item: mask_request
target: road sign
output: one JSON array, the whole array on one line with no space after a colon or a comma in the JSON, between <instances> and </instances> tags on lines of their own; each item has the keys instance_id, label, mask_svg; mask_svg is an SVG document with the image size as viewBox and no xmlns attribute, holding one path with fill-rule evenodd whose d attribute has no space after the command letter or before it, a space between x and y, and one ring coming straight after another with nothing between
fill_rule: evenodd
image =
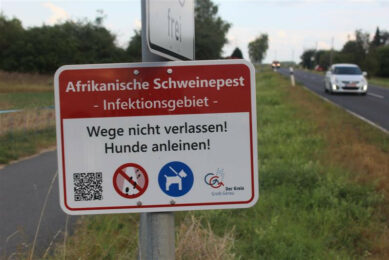
<instances>
[{"instance_id":1,"label":"road sign","mask_svg":"<svg viewBox=\"0 0 389 260\"><path fill-rule=\"evenodd\" d=\"M193 60L194 58L194 5L194 0L146 0L146 33L148 46L151 52L160 56L173 60Z\"/></svg>"},{"instance_id":2,"label":"road sign","mask_svg":"<svg viewBox=\"0 0 389 260\"><path fill-rule=\"evenodd\" d=\"M136 198L142 195L146 190L148 186L148 176L145 170L140 166L132 163L128 163L121 166L116 170L113 179L113 185L115 189L118 194L125 198L131 199Z\"/></svg>"},{"instance_id":3,"label":"road sign","mask_svg":"<svg viewBox=\"0 0 389 260\"><path fill-rule=\"evenodd\" d=\"M193 185L194 177L191 169L185 163L179 162L171 162L162 167L159 173L158 179L159 185L162 191L166 194L173 197L179 197L183 196L188 193L191 189Z\"/></svg>"},{"instance_id":4,"label":"road sign","mask_svg":"<svg viewBox=\"0 0 389 260\"><path fill-rule=\"evenodd\" d=\"M154 212L205 209L240 208L253 206L258 197L256 134L256 103L254 70L251 64L242 60L223 60L219 61L202 61L85 65L62 66L55 74L55 95L60 193L61 206L68 214L92 214L138 212Z\"/></svg>"}]
</instances>

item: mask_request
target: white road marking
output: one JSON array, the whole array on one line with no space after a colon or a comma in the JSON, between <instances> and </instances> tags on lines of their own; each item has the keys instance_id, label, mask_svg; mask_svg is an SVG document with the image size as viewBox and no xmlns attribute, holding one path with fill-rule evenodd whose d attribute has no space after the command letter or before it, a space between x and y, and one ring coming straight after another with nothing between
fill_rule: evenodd
<instances>
[{"instance_id":1,"label":"white road marking","mask_svg":"<svg viewBox=\"0 0 389 260\"><path fill-rule=\"evenodd\" d=\"M377 98L384 99L384 96L376 94L369 92L366 94Z\"/></svg>"},{"instance_id":2,"label":"white road marking","mask_svg":"<svg viewBox=\"0 0 389 260\"><path fill-rule=\"evenodd\" d=\"M373 126L387 134L389 134L389 131L373 122L364 117L353 112L348 109L345 108L340 105L313 91L307 87L303 85L303 89L304 88L315 95L327 102L332 104L342 109L352 115Z\"/></svg>"}]
</instances>

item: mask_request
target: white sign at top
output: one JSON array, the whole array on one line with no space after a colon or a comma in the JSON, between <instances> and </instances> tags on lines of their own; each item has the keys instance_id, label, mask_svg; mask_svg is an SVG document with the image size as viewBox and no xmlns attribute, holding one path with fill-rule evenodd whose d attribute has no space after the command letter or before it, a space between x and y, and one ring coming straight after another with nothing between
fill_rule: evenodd
<instances>
[{"instance_id":1,"label":"white sign at top","mask_svg":"<svg viewBox=\"0 0 389 260\"><path fill-rule=\"evenodd\" d=\"M193 60L194 58L194 5L194 0L147 0L146 3L146 23L146 33L148 46L151 52L163 57L174 60Z\"/></svg>"}]
</instances>

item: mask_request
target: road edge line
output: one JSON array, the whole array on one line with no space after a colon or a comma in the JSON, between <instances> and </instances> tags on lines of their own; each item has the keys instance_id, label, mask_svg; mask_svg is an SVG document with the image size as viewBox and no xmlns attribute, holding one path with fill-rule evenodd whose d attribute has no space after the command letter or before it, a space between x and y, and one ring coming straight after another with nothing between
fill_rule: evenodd
<instances>
[{"instance_id":1,"label":"road edge line","mask_svg":"<svg viewBox=\"0 0 389 260\"><path fill-rule=\"evenodd\" d=\"M334 102L333 102L325 97L322 96L311 90L307 87L303 85L302 86L302 87L312 93L318 97L322 99L328 103L332 104L339 108L340 108L345 111L363 121L375 127L383 132L388 135L389 135L389 131L373 122L362 116L355 113L350 110L339 105Z\"/></svg>"}]
</instances>

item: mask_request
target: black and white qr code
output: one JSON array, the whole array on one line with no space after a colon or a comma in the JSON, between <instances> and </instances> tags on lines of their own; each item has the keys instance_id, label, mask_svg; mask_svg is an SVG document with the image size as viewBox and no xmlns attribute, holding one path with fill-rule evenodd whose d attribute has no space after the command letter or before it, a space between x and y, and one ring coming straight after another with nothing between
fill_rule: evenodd
<instances>
[{"instance_id":1,"label":"black and white qr code","mask_svg":"<svg viewBox=\"0 0 389 260\"><path fill-rule=\"evenodd\" d=\"M74 189L74 201L82 201L101 200L103 199L102 192L103 194L102 179L102 172L90 172L86 173L73 173Z\"/></svg>"}]
</instances>

